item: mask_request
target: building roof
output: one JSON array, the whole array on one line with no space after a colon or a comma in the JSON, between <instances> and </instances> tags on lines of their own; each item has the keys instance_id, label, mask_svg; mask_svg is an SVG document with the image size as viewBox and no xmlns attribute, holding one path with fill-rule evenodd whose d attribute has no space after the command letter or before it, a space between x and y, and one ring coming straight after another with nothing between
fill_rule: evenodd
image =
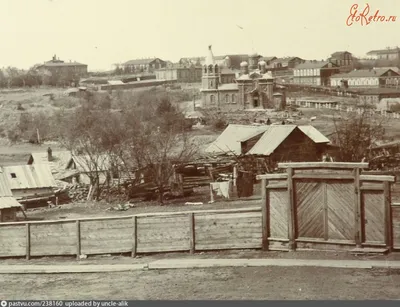
<instances>
[{"instance_id":1,"label":"building roof","mask_svg":"<svg viewBox=\"0 0 400 307\"><path fill-rule=\"evenodd\" d=\"M47 151L44 152L40 152L32 153L30 157L29 161L31 161L31 159L34 164L41 164L45 163L49 164L52 174L56 173L61 172L65 170L72 156L71 152L69 151L53 151L52 154L52 161L48 161L48 155Z\"/></svg>"},{"instance_id":2,"label":"building roof","mask_svg":"<svg viewBox=\"0 0 400 307\"><path fill-rule=\"evenodd\" d=\"M50 62L45 62L45 63L37 67L52 67L69 66L87 66L87 64L83 64L78 62L61 62L63 61L58 62L48 61Z\"/></svg>"},{"instance_id":3,"label":"building roof","mask_svg":"<svg viewBox=\"0 0 400 307\"><path fill-rule=\"evenodd\" d=\"M47 164L35 164L33 165L27 165L7 166L3 167L3 171L9 183L11 190L20 189L27 189L44 188L57 187L56 183L51 172L50 166Z\"/></svg>"},{"instance_id":4,"label":"building roof","mask_svg":"<svg viewBox=\"0 0 400 307\"><path fill-rule=\"evenodd\" d=\"M313 126L309 125L304 125L306 126L298 126L299 129L311 139L316 143L329 143L330 141L329 139Z\"/></svg>"},{"instance_id":5,"label":"building roof","mask_svg":"<svg viewBox=\"0 0 400 307\"><path fill-rule=\"evenodd\" d=\"M76 165L76 169L80 172L87 173L95 171L95 170L100 171L106 171L110 169L111 164L109 156L105 155L100 155L96 157L93 157L93 159L88 155L73 155L70 160L68 164L68 169L73 161Z\"/></svg>"},{"instance_id":6,"label":"building roof","mask_svg":"<svg viewBox=\"0 0 400 307\"><path fill-rule=\"evenodd\" d=\"M122 64L123 65L144 65L149 64L154 61L158 59L158 60L163 61L157 58L147 58L145 59L136 59L128 61Z\"/></svg>"},{"instance_id":7,"label":"building roof","mask_svg":"<svg viewBox=\"0 0 400 307\"><path fill-rule=\"evenodd\" d=\"M284 140L297 128L310 138L314 143L328 143L331 141L312 126L280 125L266 125L260 126L238 125L230 124L222 133L205 151L208 153L234 155L240 155L242 152L241 143L259 135L262 135L255 145L245 154L250 155L265 155L267 156L273 153Z\"/></svg>"},{"instance_id":8,"label":"building roof","mask_svg":"<svg viewBox=\"0 0 400 307\"><path fill-rule=\"evenodd\" d=\"M344 54L351 54L350 52L346 51L338 51L333 53L332 52L331 57L336 57L340 56Z\"/></svg>"},{"instance_id":9,"label":"building roof","mask_svg":"<svg viewBox=\"0 0 400 307\"><path fill-rule=\"evenodd\" d=\"M247 137L256 135L261 133L267 130L269 126L254 126L233 124L229 124L228 126L214 142L207 148L205 150L206 153L213 154L241 155L241 145L240 141L247 138Z\"/></svg>"},{"instance_id":10,"label":"building roof","mask_svg":"<svg viewBox=\"0 0 400 307\"><path fill-rule=\"evenodd\" d=\"M278 58L275 56L265 56L267 57L262 57L261 60L263 60L267 62Z\"/></svg>"},{"instance_id":11,"label":"building roof","mask_svg":"<svg viewBox=\"0 0 400 307\"><path fill-rule=\"evenodd\" d=\"M218 90L222 91L227 90L238 90L238 84L236 83L230 83L228 84L223 84L218 87Z\"/></svg>"},{"instance_id":12,"label":"building roof","mask_svg":"<svg viewBox=\"0 0 400 307\"><path fill-rule=\"evenodd\" d=\"M310 69L321 68L325 68L329 63L333 65L332 66L336 67L338 66L334 64L327 61L307 61L309 62L302 63L296 66L295 69Z\"/></svg>"},{"instance_id":13,"label":"building roof","mask_svg":"<svg viewBox=\"0 0 400 307\"><path fill-rule=\"evenodd\" d=\"M10 197L8 196L6 197L0 197L0 211L1 209L16 208L22 208L22 206L14 197Z\"/></svg>"},{"instance_id":14,"label":"building roof","mask_svg":"<svg viewBox=\"0 0 400 307\"><path fill-rule=\"evenodd\" d=\"M296 129L296 125L270 125L266 131L263 134L259 140L246 154L249 155L264 155L268 156L273 153L278 146Z\"/></svg>"},{"instance_id":15,"label":"building roof","mask_svg":"<svg viewBox=\"0 0 400 307\"><path fill-rule=\"evenodd\" d=\"M372 77L379 77L383 75L389 71L392 71L395 75L399 75L397 72L389 68L377 68L373 69L366 69L354 70L348 73L331 75L331 78L353 78Z\"/></svg>"},{"instance_id":16,"label":"building roof","mask_svg":"<svg viewBox=\"0 0 400 307\"><path fill-rule=\"evenodd\" d=\"M12 197L12 195L13 195L11 190L9 181L8 181L6 176L2 168L0 168L0 197Z\"/></svg>"},{"instance_id":17,"label":"building roof","mask_svg":"<svg viewBox=\"0 0 400 307\"><path fill-rule=\"evenodd\" d=\"M400 52L400 48L398 47L394 48L390 48L377 50L373 50L368 52L367 55L382 54L398 53Z\"/></svg>"}]
</instances>

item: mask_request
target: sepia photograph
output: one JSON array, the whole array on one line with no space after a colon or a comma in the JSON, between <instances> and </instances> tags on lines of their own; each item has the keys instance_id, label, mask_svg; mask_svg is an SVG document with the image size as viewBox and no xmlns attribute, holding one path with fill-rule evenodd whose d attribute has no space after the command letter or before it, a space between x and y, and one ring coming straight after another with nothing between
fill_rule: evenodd
<instances>
[{"instance_id":1,"label":"sepia photograph","mask_svg":"<svg viewBox=\"0 0 400 307\"><path fill-rule=\"evenodd\" d=\"M0 307L129 307L129 301L221 301L400 300L400 289L400 168L400 0L247 0L112 0L0 0L0 275Z\"/></svg>"}]
</instances>

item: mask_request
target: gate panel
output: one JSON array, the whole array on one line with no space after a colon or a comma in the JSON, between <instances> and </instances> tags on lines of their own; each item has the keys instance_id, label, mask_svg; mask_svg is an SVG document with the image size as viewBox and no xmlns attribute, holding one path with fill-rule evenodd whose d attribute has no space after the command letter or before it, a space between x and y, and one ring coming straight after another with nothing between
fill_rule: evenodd
<instances>
[{"instance_id":1,"label":"gate panel","mask_svg":"<svg viewBox=\"0 0 400 307\"><path fill-rule=\"evenodd\" d=\"M269 192L269 197L270 201L269 208L270 211L269 216L269 237L279 239L288 239L288 214L287 210L288 206L288 193L286 189L282 190L272 189Z\"/></svg>"},{"instance_id":2,"label":"gate panel","mask_svg":"<svg viewBox=\"0 0 400 307\"><path fill-rule=\"evenodd\" d=\"M323 202L324 204L323 186L320 182L306 181L294 181L295 186L294 193L295 202L297 206L297 210L296 214L297 218L297 238L309 238L324 239L324 209Z\"/></svg>"},{"instance_id":3,"label":"gate panel","mask_svg":"<svg viewBox=\"0 0 400 307\"><path fill-rule=\"evenodd\" d=\"M384 196L383 191L364 191L362 195L363 214L362 215L364 227L364 234L363 243L368 244L385 244L385 219Z\"/></svg>"},{"instance_id":4,"label":"gate panel","mask_svg":"<svg viewBox=\"0 0 400 307\"><path fill-rule=\"evenodd\" d=\"M354 223L355 219L354 208L354 182L345 183L337 181L327 183L327 204L328 210L327 214L328 218L328 239L333 240L339 240L354 241Z\"/></svg>"}]
</instances>

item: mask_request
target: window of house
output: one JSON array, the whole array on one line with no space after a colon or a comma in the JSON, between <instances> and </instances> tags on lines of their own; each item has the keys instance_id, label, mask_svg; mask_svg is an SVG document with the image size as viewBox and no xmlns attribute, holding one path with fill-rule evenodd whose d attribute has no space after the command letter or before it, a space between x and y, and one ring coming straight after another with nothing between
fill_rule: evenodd
<instances>
[{"instance_id":1,"label":"window of house","mask_svg":"<svg viewBox=\"0 0 400 307\"><path fill-rule=\"evenodd\" d=\"M210 101L211 103L215 103L215 96L213 95L210 96Z\"/></svg>"},{"instance_id":2,"label":"window of house","mask_svg":"<svg viewBox=\"0 0 400 307\"><path fill-rule=\"evenodd\" d=\"M236 103L235 97L235 93L234 95L233 93L231 99L232 97L232 103Z\"/></svg>"},{"instance_id":3,"label":"window of house","mask_svg":"<svg viewBox=\"0 0 400 307\"><path fill-rule=\"evenodd\" d=\"M16 178L16 174L14 173L9 174L11 175L11 178Z\"/></svg>"}]
</instances>

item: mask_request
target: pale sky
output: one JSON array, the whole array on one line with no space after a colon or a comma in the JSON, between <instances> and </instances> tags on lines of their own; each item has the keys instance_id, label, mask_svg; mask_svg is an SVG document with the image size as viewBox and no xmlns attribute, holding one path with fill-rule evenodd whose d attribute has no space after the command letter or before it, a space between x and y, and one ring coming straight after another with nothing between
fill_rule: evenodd
<instances>
[{"instance_id":1,"label":"pale sky","mask_svg":"<svg viewBox=\"0 0 400 307\"><path fill-rule=\"evenodd\" d=\"M378 22L363 26L357 23L347 27L346 21L352 5L358 2L360 11L365 8L367 2L355 0L112 0L0 0L0 67L9 66L27 68L51 59L54 53L61 59L66 61L73 60L89 65L89 71L111 69L112 64L138 58L155 57L176 62L182 57L197 56L206 56L208 45L212 44L214 54L219 55L239 53L251 53L253 49L263 56L296 56L307 59L325 59L333 52L345 50L352 52L356 56L363 56L370 50L400 45L400 0L368 0L372 16L379 9L379 15L390 16L398 16L396 22Z\"/></svg>"}]
</instances>

